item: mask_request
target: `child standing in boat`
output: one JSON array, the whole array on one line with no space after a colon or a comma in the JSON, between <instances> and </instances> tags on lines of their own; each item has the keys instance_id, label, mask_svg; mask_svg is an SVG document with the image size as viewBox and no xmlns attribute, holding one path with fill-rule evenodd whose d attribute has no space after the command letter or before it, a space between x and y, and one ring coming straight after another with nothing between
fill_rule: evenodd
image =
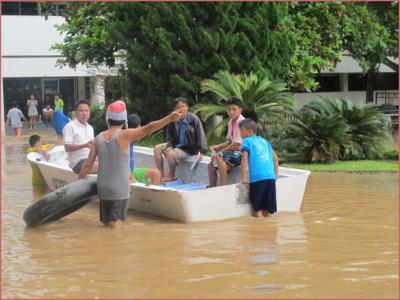
<instances>
[{"instance_id":1,"label":"child standing in boat","mask_svg":"<svg viewBox=\"0 0 400 300\"><path fill-rule=\"evenodd\" d=\"M240 133L243 139L242 148L241 171L242 169L242 183L250 183L250 192L249 197L254 211L253 216L259 218L264 217L277 211L276 196L276 176L278 175L279 161L278 157L272 148L269 142L260 136L256 135L258 126L256 122L251 119L244 119L239 123Z\"/></svg>"},{"instance_id":2,"label":"child standing in boat","mask_svg":"<svg viewBox=\"0 0 400 300\"><path fill-rule=\"evenodd\" d=\"M96 156L98 156L98 164L97 187L100 200L100 221L104 224L114 228L122 228L122 221L126 219L130 195L130 186L129 147L131 141L138 140L160 129L173 121L178 120L181 116L181 112L175 111L163 119L152 122L144 126L134 129L130 129L120 130L127 124L127 113L125 104L121 99L110 104L107 109L106 118L109 128L105 131L101 132L94 140L88 157L83 166L80 175L80 179L86 176L94 163Z\"/></svg>"}]
</instances>

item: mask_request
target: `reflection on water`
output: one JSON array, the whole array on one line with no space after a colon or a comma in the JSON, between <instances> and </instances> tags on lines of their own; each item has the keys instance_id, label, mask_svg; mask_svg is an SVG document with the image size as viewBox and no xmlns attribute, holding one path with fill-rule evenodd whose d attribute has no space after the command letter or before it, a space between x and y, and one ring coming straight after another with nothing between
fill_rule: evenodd
<instances>
[{"instance_id":1,"label":"reflection on water","mask_svg":"<svg viewBox=\"0 0 400 300\"><path fill-rule=\"evenodd\" d=\"M24 143L9 137L3 143L6 160L3 164L2 207L2 256L2 294L4 298L65 298L176 297L249 297L253 298L280 297L362 297L397 297L398 267L397 174L311 174L300 213L279 213L269 218L261 220L248 217L216 222L185 224L144 214L130 212L124 231L114 231L101 226L98 220L98 203L91 203L77 212L59 221L35 228L25 228L22 217L24 209L47 191L42 188L32 188L30 167L25 159Z\"/></svg>"}]
</instances>

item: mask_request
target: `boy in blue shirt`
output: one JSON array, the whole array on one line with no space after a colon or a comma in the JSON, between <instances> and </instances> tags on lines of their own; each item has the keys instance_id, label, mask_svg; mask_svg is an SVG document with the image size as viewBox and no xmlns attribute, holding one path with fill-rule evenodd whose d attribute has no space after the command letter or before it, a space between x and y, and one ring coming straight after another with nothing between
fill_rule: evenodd
<instances>
[{"instance_id":1,"label":"boy in blue shirt","mask_svg":"<svg viewBox=\"0 0 400 300\"><path fill-rule=\"evenodd\" d=\"M277 211L276 196L276 177L278 173L279 163L278 157L272 148L269 142L260 136L256 135L258 126L256 122L251 119L244 119L239 124L240 132L243 139L242 146L242 158L241 162L242 178L242 183L250 183L250 192L249 197L254 211L253 216L259 218L264 217Z\"/></svg>"}]
</instances>

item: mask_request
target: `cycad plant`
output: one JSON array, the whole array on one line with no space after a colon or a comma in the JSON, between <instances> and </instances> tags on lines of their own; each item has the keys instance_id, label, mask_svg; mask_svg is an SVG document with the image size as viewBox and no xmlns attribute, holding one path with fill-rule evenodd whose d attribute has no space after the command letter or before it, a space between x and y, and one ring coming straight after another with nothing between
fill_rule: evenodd
<instances>
[{"instance_id":1,"label":"cycad plant","mask_svg":"<svg viewBox=\"0 0 400 300\"><path fill-rule=\"evenodd\" d=\"M341 146L349 144L349 136L347 133L347 126L345 121L339 113L331 113L329 106L322 102L318 105L306 105L300 110L294 113L294 119L289 125L287 129L287 151L296 155L302 162L312 162L327 163L341 158Z\"/></svg>"},{"instance_id":2,"label":"cycad plant","mask_svg":"<svg viewBox=\"0 0 400 300\"><path fill-rule=\"evenodd\" d=\"M308 162L327 162L337 159L365 159L377 157L381 151L384 134L384 121L382 113L375 107L371 105L353 105L350 100L342 99L333 99L329 97L319 97L294 114L295 120L290 125L288 129L288 143L290 151L297 152L301 159Z\"/></svg>"},{"instance_id":3,"label":"cycad plant","mask_svg":"<svg viewBox=\"0 0 400 300\"><path fill-rule=\"evenodd\" d=\"M201 82L201 93L211 93L213 98L211 102L197 104L193 107L193 111L199 114L205 122L212 116L217 115L224 115L226 110L226 100L232 96L236 96L242 100L244 104L244 109L243 114L248 117L256 118L263 126L275 123L287 114L292 113L294 106L294 99L293 95L287 88L286 84L279 80L270 80L266 77L260 78L254 73L239 75L232 74L227 71L220 71L213 75L213 79L207 79ZM226 118L223 122L217 125L219 127L226 126L228 120ZM217 128L211 129L211 133Z\"/></svg>"},{"instance_id":4,"label":"cycad plant","mask_svg":"<svg viewBox=\"0 0 400 300\"><path fill-rule=\"evenodd\" d=\"M385 135L384 126L384 120L383 115L376 106L364 104L362 105L355 105L349 100L341 98L342 99L333 99L329 97L320 97L309 105L310 109L325 109L327 114L332 114L336 113L341 115L348 126L347 128L347 132L350 138L349 144L341 148L341 156L345 159L362 159L373 158L379 155L382 149L382 142Z\"/></svg>"}]
</instances>

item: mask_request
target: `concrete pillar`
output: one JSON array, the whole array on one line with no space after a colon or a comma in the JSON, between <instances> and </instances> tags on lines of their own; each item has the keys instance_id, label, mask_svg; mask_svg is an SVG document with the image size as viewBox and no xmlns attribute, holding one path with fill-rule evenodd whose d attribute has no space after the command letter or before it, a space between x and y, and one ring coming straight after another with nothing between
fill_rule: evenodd
<instances>
[{"instance_id":1,"label":"concrete pillar","mask_svg":"<svg viewBox=\"0 0 400 300\"><path fill-rule=\"evenodd\" d=\"M349 91L348 77L348 73L343 73L339 75L340 85L340 91L345 91L345 92Z\"/></svg>"},{"instance_id":2,"label":"concrete pillar","mask_svg":"<svg viewBox=\"0 0 400 300\"><path fill-rule=\"evenodd\" d=\"M85 99L85 77L78 77L77 84L78 99L81 100L81 99Z\"/></svg>"},{"instance_id":3,"label":"concrete pillar","mask_svg":"<svg viewBox=\"0 0 400 300\"><path fill-rule=\"evenodd\" d=\"M96 104L100 106L100 107L104 107L105 105L105 76L99 75L94 76L90 79L93 80L93 90L91 88L91 105Z\"/></svg>"}]
</instances>

